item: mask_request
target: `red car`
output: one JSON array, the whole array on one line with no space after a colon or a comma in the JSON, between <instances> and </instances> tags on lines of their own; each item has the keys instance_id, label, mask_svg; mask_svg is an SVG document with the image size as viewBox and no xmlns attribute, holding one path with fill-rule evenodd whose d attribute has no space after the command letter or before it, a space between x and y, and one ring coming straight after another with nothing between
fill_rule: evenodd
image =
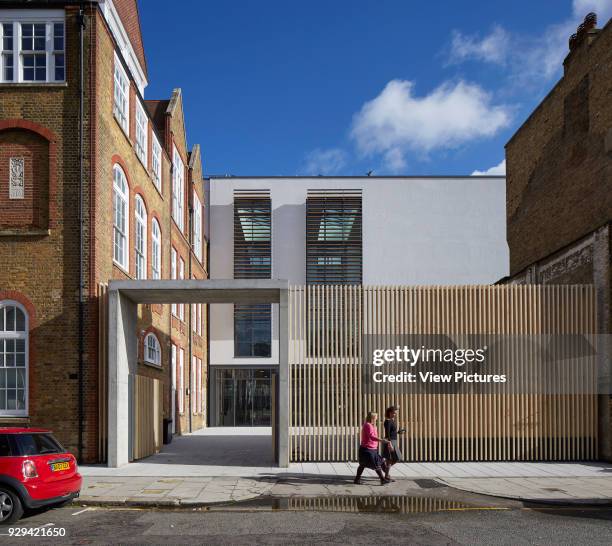
<instances>
[{"instance_id":1,"label":"red car","mask_svg":"<svg viewBox=\"0 0 612 546\"><path fill-rule=\"evenodd\" d=\"M76 458L64 449L48 430L32 428L0 428L0 523L13 523L20 519L25 509L32 509L64 503L79 496L83 477L78 472Z\"/></svg>"}]
</instances>

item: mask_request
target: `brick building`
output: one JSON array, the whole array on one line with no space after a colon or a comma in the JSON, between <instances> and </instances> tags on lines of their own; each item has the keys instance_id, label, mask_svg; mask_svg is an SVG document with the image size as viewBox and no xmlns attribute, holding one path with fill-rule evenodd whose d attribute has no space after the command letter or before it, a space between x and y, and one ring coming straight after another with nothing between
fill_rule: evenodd
<instances>
[{"instance_id":1,"label":"brick building","mask_svg":"<svg viewBox=\"0 0 612 546\"><path fill-rule=\"evenodd\" d=\"M597 292L597 311L600 333L612 333L611 297L612 197L612 20L599 30L591 13L570 40L570 50L564 62L564 75L506 145L507 173L507 237L510 253L510 282L548 284L594 284ZM612 403L609 395L601 394L599 416L600 457L612 459L611 428Z\"/></svg>"},{"instance_id":2,"label":"brick building","mask_svg":"<svg viewBox=\"0 0 612 546\"><path fill-rule=\"evenodd\" d=\"M207 278L202 167L199 147L188 148L180 88L168 100L144 100L147 70L136 0L64 1L5 2L0 12L0 321L0 425L27 424L52 428L60 440L86 462L101 461L105 457L106 391L104 292L107 281L120 278ZM206 424L206 309L202 306L140 306L137 332L139 352L138 375L158 380L163 389L163 417L172 418L178 434Z\"/></svg>"}]
</instances>

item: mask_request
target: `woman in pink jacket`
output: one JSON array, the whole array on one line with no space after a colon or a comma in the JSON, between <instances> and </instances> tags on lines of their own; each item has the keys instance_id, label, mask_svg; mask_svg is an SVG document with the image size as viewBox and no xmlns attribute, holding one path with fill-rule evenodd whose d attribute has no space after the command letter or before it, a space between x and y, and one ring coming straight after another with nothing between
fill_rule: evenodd
<instances>
[{"instance_id":1,"label":"woman in pink jacket","mask_svg":"<svg viewBox=\"0 0 612 546\"><path fill-rule=\"evenodd\" d=\"M359 465L354 482L356 484L361 483L361 476L365 468L369 468L375 471L380 479L381 485L387 484L390 480L384 477L387 470L387 466L385 461L380 455L378 451L378 443L386 444L390 442L377 436L376 422L378 418L378 414L374 412L368 412L366 419L362 427L361 434L361 439L359 451Z\"/></svg>"}]
</instances>

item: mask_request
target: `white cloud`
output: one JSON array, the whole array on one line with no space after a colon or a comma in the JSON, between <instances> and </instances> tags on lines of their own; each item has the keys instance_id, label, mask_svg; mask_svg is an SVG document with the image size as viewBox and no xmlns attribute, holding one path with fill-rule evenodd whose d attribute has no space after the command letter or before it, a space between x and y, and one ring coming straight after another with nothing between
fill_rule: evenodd
<instances>
[{"instance_id":1,"label":"white cloud","mask_svg":"<svg viewBox=\"0 0 612 546\"><path fill-rule=\"evenodd\" d=\"M302 170L305 174L312 175L330 175L338 173L346 164L346 154L343 150L336 148L328 149L316 149L310 152L306 156Z\"/></svg>"},{"instance_id":2,"label":"white cloud","mask_svg":"<svg viewBox=\"0 0 612 546\"><path fill-rule=\"evenodd\" d=\"M572 13L560 22L546 26L535 37L510 32L500 26L495 26L490 34L481 39L477 36L467 36L458 31L453 32L449 61L456 63L468 60L476 60L503 65L509 65L509 79L512 84L521 86L546 84L561 73L563 61L568 52L568 41L587 13L594 11L598 17L598 26L602 27L612 16L612 0L572 0Z\"/></svg>"},{"instance_id":3,"label":"white cloud","mask_svg":"<svg viewBox=\"0 0 612 546\"><path fill-rule=\"evenodd\" d=\"M490 95L477 85L462 81L444 83L427 95L420 97L414 95L414 83L406 80L391 80L377 97L365 103L359 112L354 116L351 133L359 151L364 155L383 154L388 169L398 171L405 166L405 153L409 151L426 154L434 150L454 148L475 139L493 136L510 122L510 110L507 106L492 106Z\"/></svg>"},{"instance_id":4,"label":"white cloud","mask_svg":"<svg viewBox=\"0 0 612 546\"><path fill-rule=\"evenodd\" d=\"M470 59L475 59L497 64L505 64L509 53L510 41L510 34L499 25L495 25L492 31L488 35L481 39L475 36L467 36L458 31L454 31L451 45L450 58L450 62L460 62Z\"/></svg>"},{"instance_id":5,"label":"white cloud","mask_svg":"<svg viewBox=\"0 0 612 546\"><path fill-rule=\"evenodd\" d=\"M484 171L476 170L472 172L472 176L485 176L502 175L506 175L506 162L504 158L499 164L492 167Z\"/></svg>"}]
</instances>

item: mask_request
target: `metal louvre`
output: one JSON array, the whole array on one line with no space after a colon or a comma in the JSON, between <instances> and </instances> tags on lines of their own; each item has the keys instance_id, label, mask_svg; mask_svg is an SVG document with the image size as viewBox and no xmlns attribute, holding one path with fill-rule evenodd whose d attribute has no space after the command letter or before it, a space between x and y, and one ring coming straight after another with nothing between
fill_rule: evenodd
<instances>
[{"instance_id":1,"label":"metal louvre","mask_svg":"<svg viewBox=\"0 0 612 546\"><path fill-rule=\"evenodd\" d=\"M579 370L567 363L560 363L559 376L570 385L580 381L584 388L580 394L495 393L409 393L397 383L390 393L366 392L361 381L364 363L362 340L364 335L387 339L396 334L495 334L525 336L541 334L580 334L588 337L597 334L594 286L553 286L529 285L442 287L380 287L315 285L291 287L289 296L290 432L290 456L292 461L356 461L360 427L367 411L377 411L382 418L384 409L391 405L401 405L399 425L408 431L399 438L405 461L494 461L595 460L598 455L597 371L595 355ZM530 381L535 356L527 347L521 357L511 362L509 372L523 381Z\"/></svg>"},{"instance_id":2,"label":"metal louvre","mask_svg":"<svg viewBox=\"0 0 612 546\"><path fill-rule=\"evenodd\" d=\"M271 213L271 202L269 192L261 191L235 191L234 196L234 279L271 278L271 242L272 238Z\"/></svg>"},{"instance_id":3,"label":"metal louvre","mask_svg":"<svg viewBox=\"0 0 612 546\"><path fill-rule=\"evenodd\" d=\"M360 190L308 190L306 205L306 284L360 284L362 280L362 196Z\"/></svg>"}]
</instances>

